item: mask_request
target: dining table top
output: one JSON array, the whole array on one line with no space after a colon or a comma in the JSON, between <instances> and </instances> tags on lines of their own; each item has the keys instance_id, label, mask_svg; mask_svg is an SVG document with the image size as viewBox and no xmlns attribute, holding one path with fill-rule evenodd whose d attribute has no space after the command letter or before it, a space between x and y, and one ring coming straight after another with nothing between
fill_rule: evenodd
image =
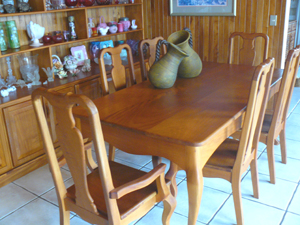
<instances>
[{"instance_id":1,"label":"dining table top","mask_svg":"<svg viewBox=\"0 0 300 225\"><path fill-rule=\"evenodd\" d=\"M100 98L93 100L99 112L102 125L116 126L126 130L132 130L142 134L160 139L164 139L170 142L192 146L200 146L206 143L215 131L219 130L234 117L239 117L244 111L247 104L252 76L256 67L248 66L209 62L203 62L203 69L201 73L198 77L188 79L184 78L178 78L172 88L164 89L156 89L148 80L141 83ZM275 68L272 85L276 85L281 78L282 70ZM82 117L86 116L85 112L79 110L78 112Z\"/></svg>"}]
</instances>

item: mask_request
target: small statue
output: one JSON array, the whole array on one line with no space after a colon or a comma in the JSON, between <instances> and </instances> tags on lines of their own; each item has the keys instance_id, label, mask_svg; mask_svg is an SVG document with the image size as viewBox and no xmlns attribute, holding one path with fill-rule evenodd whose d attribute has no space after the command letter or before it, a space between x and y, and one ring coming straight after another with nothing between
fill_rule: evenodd
<instances>
[{"instance_id":1,"label":"small statue","mask_svg":"<svg viewBox=\"0 0 300 225\"><path fill-rule=\"evenodd\" d=\"M66 77L68 77L67 72L63 70L60 70L57 74L60 79L62 79Z\"/></svg>"},{"instance_id":2,"label":"small statue","mask_svg":"<svg viewBox=\"0 0 300 225\"><path fill-rule=\"evenodd\" d=\"M69 23L70 39L73 40L77 39L78 38L76 33L75 30L74 16L69 16L68 19Z\"/></svg>"},{"instance_id":3,"label":"small statue","mask_svg":"<svg viewBox=\"0 0 300 225\"><path fill-rule=\"evenodd\" d=\"M91 66L90 59L85 59L84 62L84 66L82 68L82 72L87 72L91 71Z\"/></svg>"},{"instance_id":4,"label":"small statue","mask_svg":"<svg viewBox=\"0 0 300 225\"><path fill-rule=\"evenodd\" d=\"M15 13L16 11L16 10L14 6L15 5L8 4L3 7L5 12L8 13Z\"/></svg>"},{"instance_id":5,"label":"small statue","mask_svg":"<svg viewBox=\"0 0 300 225\"><path fill-rule=\"evenodd\" d=\"M45 32L45 28L39 25L39 24L33 23L31 20L27 26L27 33L33 43L29 46L36 47L43 45L43 44L39 42L39 39L43 37Z\"/></svg>"},{"instance_id":6,"label":"small statue","mask_svg":"<svg viewBox=\"0 0 300 225\"><path fill-rule=\"evenodd\" d=\"M28 0L18 0L17 7L17 11L20 12L28 12L32 11L32 7L29 5Z\"/></svg>"}]
</instances>

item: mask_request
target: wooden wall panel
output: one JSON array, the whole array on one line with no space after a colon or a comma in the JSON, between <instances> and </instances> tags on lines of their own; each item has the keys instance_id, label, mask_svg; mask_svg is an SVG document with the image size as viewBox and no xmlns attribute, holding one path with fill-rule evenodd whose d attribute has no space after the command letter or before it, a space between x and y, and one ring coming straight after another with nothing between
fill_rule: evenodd
<instances>
[{"instance_id":1,"label":"wooden wall panel","mask_svg":"<svg viewBox=\"0 0 300 225\"><path fill-rule=\"evenodd\" d=\"M237 0L237 15L234 17L222 17L214 16L210 17L192 16L170 16L169 3L170 0L144 0L144 16L145 38L152 38L158 36L162 36L166 38L172 33L185 27L189 27L192 31L194 42L194 49L200 56L203 61L228 62L228 39L231 33L236 32L261 33L265 33L270 37L269 53L269 57L275 57L277 67L279 67L281 58L284 20L285 12L286 0ZM270 15L277 15L277 27L269 26L269 21ZM260 50L264 44L262 40L257 40L257 50ZM239 41L235 48L236 51L243 43ZM262 51L258 55L257 61L261 61Z\"/></svg>"}]
</instances>

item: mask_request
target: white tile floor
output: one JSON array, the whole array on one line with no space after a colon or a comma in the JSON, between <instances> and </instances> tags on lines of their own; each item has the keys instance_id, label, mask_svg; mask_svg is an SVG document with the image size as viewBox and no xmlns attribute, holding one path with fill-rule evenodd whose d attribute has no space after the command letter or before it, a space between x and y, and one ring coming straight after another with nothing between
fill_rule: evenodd
<instances>
[{"instance_id":1,"label":"white tile floor","mask_svg":"<svg viewBox=\"0 0 300 225\"><path fill-rule=\"evenodd\" d=\"M288 225L295 225L300 224L300 121L300 88L295 88L289 112L290 112L287 122L287 137L288 163L285 165L280 162L280 150L278 146L275 147L276 161L276 185L270 184L268 175L266 151L265 147L262 143L259 148L259 161L260 199L253 198L250 174L247 172L244 177L242 183L243 209L246 225L273 225L277 224ZM0 225L59 225L59 212L53 182L47 165L46 165L17 180L10 184L0 188ZM203 195L197 224L207 224L211 225L228 224L235 224L236 222L230 183L220 179L205 178ZM177 176L178 188L177 206L171 220L171 225L178 225L187 224L188 207L186 182L184 172L180 172ZM116 156L116 160L120 162L136 168L148 171L152 168L150 156L131 156L121 151L117 151ZM162 204L158 204L145 216L134 224L138 225L161 224ZM71 225L86 225L88 224L74 214L71 214ZM72 185L72 179L67 167L65 166L62 170L67 185Z\"/></svg>"}]
</instances>

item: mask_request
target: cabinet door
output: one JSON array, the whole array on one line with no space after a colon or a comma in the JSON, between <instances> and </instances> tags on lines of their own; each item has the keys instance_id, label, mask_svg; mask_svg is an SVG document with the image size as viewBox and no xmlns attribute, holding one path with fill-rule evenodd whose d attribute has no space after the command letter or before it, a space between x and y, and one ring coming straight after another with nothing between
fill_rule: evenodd
<instances>
[{"instance_id":1,"label":"cabinet door","mask_svg":"<svg viewBox=\"0 0 300 225\"><path fill-rule=\"evenodd\" d=\"M101 93L100 78L98 78L88 81L75 85L75 93L77 94L81 94L85 95L91 99L93 100L94 99L101 97Z\"/></svg>"},{"instance_id":2,"label":"cabinet door","mask_svg":"<svg viewBox=\"0 0 300 225\"><path fill-rule=\"evenodd\" d=\"M7 130L9 141L11 148L11 153L13 161L13 166L18 166L44 153L43 144L41 136L36 117L33 106L31 101L27 101L10 107L4 108L4 113Z\"/></svg>"},{"instance_id":3,"label":"cabinet door","mask_svg":"<svg viewBox=\"0 0 300 225\"><path fill-rule=\"evenodd\" d=\"M7 133L5 128L5 124L2 111L1 109L0 114L0 134L1 132L0 141L0 174L2 174L11 169L12 169L12 162L10 152L9 145L7 137Z\"/></svg>"}]
</instances>

